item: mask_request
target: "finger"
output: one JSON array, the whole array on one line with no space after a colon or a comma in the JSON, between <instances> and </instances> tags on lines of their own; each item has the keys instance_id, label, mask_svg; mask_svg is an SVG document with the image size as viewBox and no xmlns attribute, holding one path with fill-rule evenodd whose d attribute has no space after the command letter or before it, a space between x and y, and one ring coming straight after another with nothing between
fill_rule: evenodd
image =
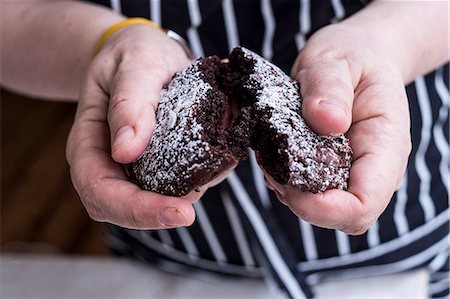
<instances>
[{"instance_id":1,"label":"finger","mask_svg":"<svg viewBox=\"0 0 450 299\"><path fill-rule=\"evenodd\" d=\"M305 120L312 129L317 133L321 135L335 135L344 133L349 129L352 119L352 107L354 96L354 89L353 82L347 63L343 60L328 59L328 60L318 62L299 69L294 75L294 78L299 81L301 88L301 93L303 98L302 107L302 114ZM299 55L299 60L303 57ZM295 64L301 64L300 62Z\"/></svg>"},{"instance_id":2,"label":"finger","mask_svg":"<svg viewBox=\"0 0 450 299\"><path fill-rule=\"evenodd\" d=\"M110 126L111 146L111 153L114 160L121 163L128 163L137 159L143 152L151 137L155 122L155 114L163 85L169 81L174 72L187 65L189 60L181 46L169 38L161 31L149 26L138 24L123 29L117 32L110 38L95 59L98 68L93 68L93 72L97 74L99 84L110 97L108 112L108 121Z\"/></svg>"},{"instance_id":3,"label":"finger","mask_svg":"<svg viewBox=\"0 0 450 299\"><path fill-rule=\"evenodd\" d=\"M132 228L151 229L189 225L194 221L195 214L190 202L186 199L164 196L150 192L144 191L128 181L120 165L113 161L110 156L110 144L108 136L108 123L105 119L108 97L93 81L88 80L85 89L81 93L79 108L74 125L70 133L67 145L67 158L70 165L73 184L89 214L94 220L111 222L118 225ZM86 99L96 98L98 105L92 106Z\"/></svg>"},{"instance_id":4,"label":"finger","mask_svg":"<svg viewBox=\"0 0 450 299\"><path fill-rule=\"evenodd\" d=\"M265 174L267 184L275 193L280 202L289 207L294 214L300 218L314 225L325 228L337 229L349 234L361 234L371 225L373 221L367 214L367 208L361 200L353 194L345 191L334 189L327 190L324 192L315 194L308 192L303 192L298 188L286 185L282 185L277 182L269 175Z\"/></svg>"},{"instance_id":5,"label":"finger","mask_svg":"<svg viewBox=\"0 0 450 299\"><path fill-rule=\"evenodd\" d=\"M226 179L226 178L233 170L236 166L237 166L238 162L236 162L227 169L225 170L216 177L204 185L196 188L189 193L183 197L190 201L188 202L194 203L199 200L208 189L215 186L219 184Z\"/></svg>"},{"instance_id":6,"label":"finger","mask_svg":"<svg viewBox=\"0 0 450 299\"><path fill-rule=\"evenodd\" d=\"M285 204L299 217L311 223L321 227L337 229L352 235L364 233L384 210L396 189L404 171L404 160L407 160L407 153L400 153L397 145L386 139L384 129L374 133L373 128L383 128L388 131L392 129L381 124L382 119L375 118L354 125L349 133L354 152L354 158L350 172L349 187L347 191L335 190L328 190L319 194L314 194L300 191L293 187L280 185L271 177L266 178L272 189L274 189L281 202Z\"/></svg>"},{"instance_id":7,"label":"finger","mask_svg":"<svg viewBox=\"0 0 450 299\"><path fill-rule=\"evenodd\" d=\"M113 159L121 163L128 163L134 161L141 155L149 142L155 125L155 115L160 96L160 92L164 83L170 79L169 73L165 73L155 66L145 66L132 63L125 66L121 65L116 72L111 89L110 102L108 112L108 122L110 127L111 141L111 151Z\"/></svg>"},{"instance_id":8,"label":"finger","mask_svg":"<svg viewBox=\"0 0 450 299\"><path fill-rule=\"evenodd\" d=\"M385 205L388 201L389 196L384 197L380 194L374 193L366 193L358 192L360 188L368 192L371 190L370 186L359 186L359 188L354 187L355 182L352 182L352 187L347 191L335 189L326 190L325 192L316 194L308 192L303 192L296 188L289 186L285 186L275 185L274 189L279 200L290 208L292 212L300 218L316 226L325 228L336 229L351 235L358 235L364 233L373 223L385 208ZM369 205L376 202L383 203L382 207L375 209ZM354 178L357 172L352 171L351 178Z\"/></svg>"},{"instance_id":9,"label":"finger","mask_svg":"<svg viewBox=\"0 0 450 299\"><path fill-rule=\"evenodd\" d=\"M89 153L85 153L70 169L75 179L74 184L91 218L97 221L105 221L125 227L139 229L154 229L185 226L192 224L195 218L195 213L190 202L183 198L165 196L155 193L142 190L135 185L129 182L123 173L121 167L105 155L105 151L93 149Z\"/></svg>"},{"instance_id":10,"label":"finger","mask_svg":"<svg viewBox=\"0 0 450 299\"><path fill-rule=\"evenodd\" d=\"M300 218L316 226L326 228L339 230L351 235L358 235L364 233L367 229L372 224L373 220L364 213L365 207L358 198L351 193L335 189L328 190L322 193L316 194L300 191L291 187L286 187L283 194L277 193L277 197L283 197L282 202L290 208L292 212Z\"/></svg>"}]
</instances>

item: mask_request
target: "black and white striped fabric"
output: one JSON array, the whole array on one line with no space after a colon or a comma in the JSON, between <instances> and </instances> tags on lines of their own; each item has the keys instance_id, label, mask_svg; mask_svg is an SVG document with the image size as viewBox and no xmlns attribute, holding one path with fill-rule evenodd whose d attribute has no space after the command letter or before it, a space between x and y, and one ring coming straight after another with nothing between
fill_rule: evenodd
<instances>
[{"instance_id":1,"label":"black and white striped fabric","mask_svg":"<svg viewBox=\"0 0 450 299\"><path fill-rule=\"evenodd\" d=\"M293 215L265 186L263 177L251 151L249 161L241 163L225 182L207 192L200 202L196 203L197 220L191 227L156 231L139 231L110 226L109 233L110 244L119 254L135 257L172 271L189 271L191 276L193 268L229 275L263 278L269 287L281 290L290 298L312 298L311 286L323 281L401 272L426 266L430 274L429 295L433 298L449 298L449 113L450 103L448 63L428 75L419 77L407 87L411 113L413 149L403 183L386 210L365 235L349 236L341 232L315 227ZM323 26L340 20L363 8L366 1L316 1L312 0L290 1L235 1L229 0L213 1L189 0L179 1L133 0L102 0L97 2L129 17L145 17L180 34L188 41L195 56L216 55L225 56L233 46L242 45L262 55L288 72L297 54L311 34Z\"/></svg>"}]
</instances>

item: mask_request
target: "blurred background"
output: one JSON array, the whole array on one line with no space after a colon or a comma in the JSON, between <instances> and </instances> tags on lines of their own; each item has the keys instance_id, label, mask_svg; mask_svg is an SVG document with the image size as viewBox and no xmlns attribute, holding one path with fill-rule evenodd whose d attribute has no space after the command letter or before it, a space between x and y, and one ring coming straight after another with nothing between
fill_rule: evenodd
<instances>
[{"instance_id":1,"label":"blurred background","mask_svg":"<svg viewBox=\"0 0 450 299\"><path fill-rule=\"evenodd\" d=\"M110 254L105 245L102 224L91 221L71 184L68 165L65 158L65 143L75 114L76 104L60 102L38 101L0 89L1 103L1 233L0 249L2 254L7 252L34 253L44 253L104 255Z\"/></svg>"}]
</instances>

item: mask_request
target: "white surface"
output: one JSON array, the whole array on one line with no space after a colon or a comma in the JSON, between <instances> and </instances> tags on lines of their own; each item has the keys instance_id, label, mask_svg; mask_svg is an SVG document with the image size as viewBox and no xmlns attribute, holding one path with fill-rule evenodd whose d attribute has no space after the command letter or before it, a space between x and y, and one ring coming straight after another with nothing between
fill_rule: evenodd
<instances>
[{"instance_id":1,"label":"white surface","mask_svg":"<svg viewBox=\"0 0 450 299\"><path fill-rule=\"evenodd\" d=\"M0 295L1 299L14 298L162 298L166 299L197 298L213 298L280 299L284 297L272 294L261 281L242 279L205 279L183 277L166 273L130 261L110 258L75 257L48 255L19 255L7 254L1 256L0 272L1 276L1 291ZM427 283L427 275L425 270L401 274L325 283L316 287L317 299L330 298L336 299L345 298L426 298Z\"/></svg>"}]
</instances>

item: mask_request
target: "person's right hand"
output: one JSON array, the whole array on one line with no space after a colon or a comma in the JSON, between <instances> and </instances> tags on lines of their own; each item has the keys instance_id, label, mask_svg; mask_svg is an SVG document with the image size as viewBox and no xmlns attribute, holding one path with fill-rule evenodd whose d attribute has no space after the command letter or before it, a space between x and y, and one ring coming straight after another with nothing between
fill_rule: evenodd
<instances>
[{"instance_id":1,"label":"person's right hand","mask_svg":"<svg viewBox=\"0 0 450 299\"><path fill-rule=\"evenodd\" d=\"M121 165L134 161L142 154L151 137L155 124L155 114L162 88L170 79L174 73L190 63L189 59L183 49L178 43L167 37L164 32L147 25L131 25L114 33L91 62L81 89L78 108L73 126L68 139L66 152L73 184L91 218L98 221L103 221L130 228L147 229L155 229L190 225L194 221L195 215L192 203L200 198L203 192L190 194L181 198L165 196L143 190L128 181Z\"/></svg>"}]
</instances>

